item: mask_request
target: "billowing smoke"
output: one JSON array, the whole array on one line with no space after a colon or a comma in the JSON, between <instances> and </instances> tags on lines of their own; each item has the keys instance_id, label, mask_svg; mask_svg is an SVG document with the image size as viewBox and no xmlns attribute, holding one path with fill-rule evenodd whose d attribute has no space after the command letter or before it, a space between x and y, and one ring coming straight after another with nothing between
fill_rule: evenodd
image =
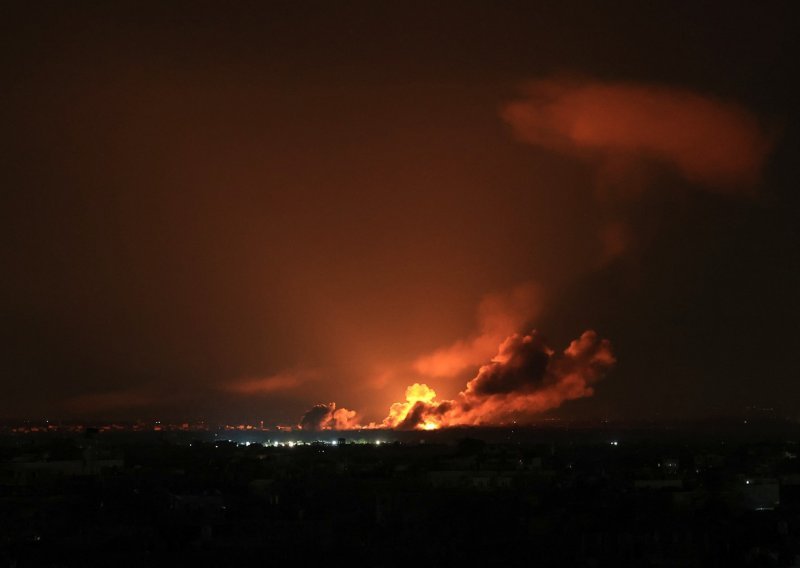
<instances>
[{"instance_id":1,"label":"billowing smoke","mask_svg":"<svg viewBox=\"0 0 800 568\"><path fill-rule=\"evenodd\" d=\"M528 84L523 98L504 106L502 116L522 141L545 148L599 162L604 174L626 177L626 185L640 175L642 161L654 161L671 166L687 179L715 191L732 192L745 191L757 181L772 141L753 114L738 104L684 89L629 82L607 82L567 78L552 78L533 81Z\"/></svg>"},{"instance_id":2,"label":"billowing smoke","mask_svg":"<svg viewBox=\"0 0 800 568\"><path fill-rule=\"evenodd\" d=\"M335 403L328 404L318 404L313 407L303 415L300 424L301 429L313 431L328 430L332 429L337 430L341 430L358 428L357 413L345 408L337 408Z\"/></svg>"},{"instance_id":3,"label":"billowing smoke","mask_svg":"<svg viewBox=\"0 0 800 568\"><path fill-rule=\"evenodd\" d=\"M355 420L355 413L346 421L335 421L335 404L314 406L304 417L301 424L304 429L371 427L406 429L432 429L460 425L494 425L528 420L538 413L560 406L564 401L591 396L595 393L593 385L613 367L615 360L609 341L599 338L594 331L586 331L560 354L549 348L540 334L534 331L528 334L514 334L506 338L491 361L481 367L477 374L453 400L437 401L435 391L425 384L415 383L406 389L406 401L394 403L390 408L388 416L380 423L360 427Z\"/></svg>"},{"instance_id":4,"label":"billowing smoke","mask_svg":"<svg viewBox=\"0 0 800 568\"><path fill-rule=\"evenodd\" d=\"M475 378L468 383L466 391L459 394L462 404L455 408L459 424L483 424L526 417L560 405L565 401L594 395L593 385L611 369L616 361L609 341L598 337L594 331L586 331L559 354L548 348L539 334L515 335L508 338L492 362L482 367Z\"/></svg>"}]
</instances>

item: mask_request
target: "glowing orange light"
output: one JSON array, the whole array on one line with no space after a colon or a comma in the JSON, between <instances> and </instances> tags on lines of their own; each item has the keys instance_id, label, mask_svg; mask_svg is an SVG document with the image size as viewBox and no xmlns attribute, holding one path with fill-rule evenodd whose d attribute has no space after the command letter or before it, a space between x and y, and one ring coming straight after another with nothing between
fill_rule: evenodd
<instances>
[{"instance_id":1,"label":"glowing orange light","mask_svg":"<svg viewBox=\"0 0 800 568\"><path fill-rule=\"evenodd\" d=\"M557 353L545 345L536 330L526 334L513 334L501 343L496 356L480 368L478 372L452 400L436 400L436 391L422 383L414 383L406 389L406 401L392 403L388 416L381 422L360 426L356 412L337 408L334 403L316 406L311 410L323 412L325 420L316 429L394 428L430 431L455 426L491 424L502 425L523 415L530 416L561 405L565 401L594 395L593 385L611 369L616 361L608 341L600 339L594 331L587 330L561 353Z\"/></svg>"}]
</instances>

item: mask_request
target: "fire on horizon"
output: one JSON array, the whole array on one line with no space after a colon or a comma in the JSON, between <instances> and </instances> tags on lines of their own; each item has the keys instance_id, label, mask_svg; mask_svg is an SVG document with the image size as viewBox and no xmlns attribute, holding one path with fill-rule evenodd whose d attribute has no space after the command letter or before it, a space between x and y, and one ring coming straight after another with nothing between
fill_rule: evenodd
<instances>
[{"instance_id":1,"label":"fire on horizon","mask_svg":"<svg viewBox=\"0 0 800 568\"><path fill-rule=\"evenodd\" d=\"M289 5L192 3L38 5L14 0L0 7L3 30L2 185L0 200L0 311L2 315L0 419L146 421L296 424L307 430L361 428L434 429L452 426L522 423L543 417L685 418L732 414L754 405L795 417L800 396L793 347L800 339L796 100L793 89L795 31L787 2L717 6L624 2L610 6L573 0L546 7L540 3L438 2L434 5L304 2Z\"/></svg>"},{"instance_id":2,"label":"fire on horizon","mask_svg":"<svg viewBox=\"0 0 800 568\"><path fill-rule=\"evenodd\" d=\"M452 426L470 426L508 424L531 417L551 408L557 407L564 401L593 395L593 384L601 378L615 362L609 341L599 340L593 331L587 331L558 356L545 345L540 335L535 332L525 335L515 334L509 337L500 345L497 355L480 368L479 372L453 400L438 401L436 392L427 385L416 383L406 388L406 401L392 404L388 415L382 422L361 425L355 411L336 407L335 403L315 406L303 416L299 427L308 430L339 430L373 428L432 430Z\"/></svg>"}]
</instances>

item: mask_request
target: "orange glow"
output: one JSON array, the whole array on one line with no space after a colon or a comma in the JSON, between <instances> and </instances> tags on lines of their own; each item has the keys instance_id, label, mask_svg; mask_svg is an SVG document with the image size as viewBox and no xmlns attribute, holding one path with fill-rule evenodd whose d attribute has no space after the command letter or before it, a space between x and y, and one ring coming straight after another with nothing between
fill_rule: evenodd
<instances>
[{"instance_id":1,"label":"orange glow","mask_svg":"<svg viewBox=\"0 0 800 568\"><path fill-rule=\"evenodd\" d=\"M506 105L502 115L522 141L554 150L608 163L619 163L649 160L671 165L686 179L719 191L741 191L757 183L767 154L772 144L754 115L739 105L687 90L635 83L615 83L558 78L530 82L525 98Z\"/></svg>"},{"instance_id":2,"label":"orange glow","mask_svg":"<svg viewBox=\"0 0 800 568\"><path fill-rule=\"evenodd\" d=\"M479 333L468 339L458 341L449 346L418 358L414 364L414 369L421 374L431 377L451 377L470 367L476 367L492 357L496 353L498 344L505 338L518 330L539 313L542 291L532 283L524 283L505 293L487 294L482 300L478 308Z\"/></svg>"},{"instance_id":3,"label":"orange glow","mask_svg":"<svg viewBox=\"0 0 800 568\"><path fill-rule=\"evenodd\" d=\"M426 384L414 383L405 390L406 401L394 403L390 408L389 414L383 421L381 427L395 428L403 424L418 404L426 406L434 403L436 396L436 392Z\"/></svg>"},{"instance_id":4,"label":"orange glow","mask_svg":"<svg viewBox=\"0 0 800 568\"><path fill-rule=\"evenodd\" d=\"M564 401L593 396L594 386L616 363L609 341L600 339L594 331L586 331L562 352L557 353L546 346L541 336L534 331L529 334L512 334L501 343L494 358L480 368L479 372L453 400L437 401L435 391L427 385L416 382L406 389L406 401L392 404L387 417L379 424L359 425L354 411L336 408L335 403L314 406L303 418L303 429L323 429L384 428L433 430L450 426L498 424L528 419L536 414L561 405Z\"/></svg>"}]
</instances>

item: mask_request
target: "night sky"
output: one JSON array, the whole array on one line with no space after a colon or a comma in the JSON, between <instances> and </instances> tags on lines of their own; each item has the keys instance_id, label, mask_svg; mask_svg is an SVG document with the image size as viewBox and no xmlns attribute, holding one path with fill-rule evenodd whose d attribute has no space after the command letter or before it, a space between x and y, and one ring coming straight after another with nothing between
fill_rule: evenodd
<instances>
[{"instance_id":1,"label":"night sky","mask_svg":"<svg viewBox=\"0 0 800 568\"><path fill-rule=\"evenodd\" d=\"M454 398L475 377L466 398L528 379L497 364L479 371L508 336L519 333L512 360L550 388L581 365L557 357L588 329L609 342L602 377L591 375L592 390L519 412L524 416L678 419L738 414L753 406L799 416L800 260L796 62L798 20L789 2L4 2L0 8L0 144L0 385L0 418L74 418L254 420L295 424L312 405L333 401L377 422L412 383L426 383L444 399Z\"/></svg>"}]
</instances>

